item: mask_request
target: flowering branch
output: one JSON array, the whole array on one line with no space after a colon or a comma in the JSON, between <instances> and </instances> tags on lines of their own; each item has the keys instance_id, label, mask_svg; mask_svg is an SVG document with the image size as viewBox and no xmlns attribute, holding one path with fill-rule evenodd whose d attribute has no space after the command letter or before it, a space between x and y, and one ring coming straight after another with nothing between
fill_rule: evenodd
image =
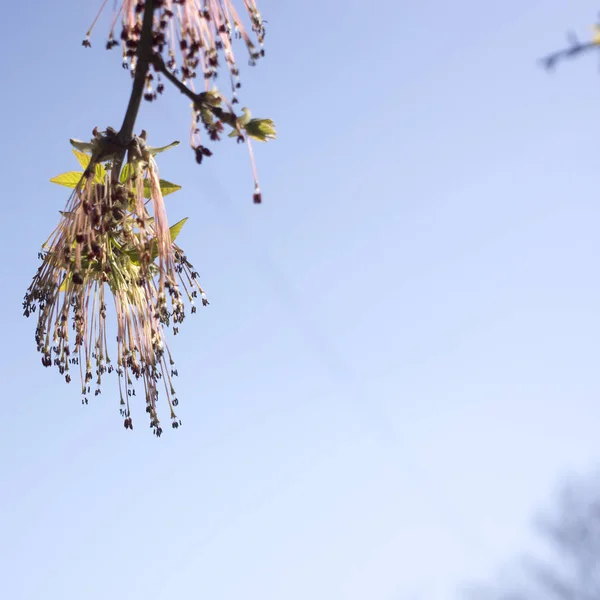
<instances>
[{"instance_id":1,"label":"flowering branch","mask_svg":"<svg viewBox=\"0 0 600 600\"><path fill-rule=\"evenodd\" d=\"M220 106L223 100L221 95L215 91L196 93L188 87L169 70L159 53L153 53L151 63L156 72L163 74L180 92L192 100L194 109L201 116L206 110L218 119L237 131L242 138L244 130L251 137L260 141L266 141L275 137L275 131L272 121L268 119L250 119L248 109L241 109L245 116L239 117L232 111L224 111Z\"/></svg>"},{"instance_id":2,"label":"flowering branch","mask_svg":"<svg viewBox=\"0 0 600 600\"><path fill-rule=\"evenodd\" d=\"M161 75L192 100L196 123L202 121L212 141L217 141L225 123L234 130L228 135L241 142L251 138L264 142L275 138L275 127L270 119L251 119L248 109L244 108L242 118L235 114L231 106L238 102L236 92L241 85L233 51L232 40L240 37L246 44L252 66L263 54L262 45L265 35L264 24L253 0L243 0L260 46L259 51L244 28L231 0L219 0L208 6L200 0L123 0L120 10L116 13L107 44L108 50L119 44L114 38L113 29L120 13L122 18L123 67L132 70L134 81L124 120L119 133L107 127L106 141L95 135L100 154L105 158L109 153L114 162L113 177L117 178L127 150L135 152L136 140L133 131L142 98L151 101L164 91ZM217 77L221 54L223 54L229 71L233 93L229 111L222 110L221 103L228 103L217 90L208 91L208 81ZM192 126L191 144L199 164L205 156L211 156L212 152L199 142L200 129ZM261 203L261 197L251 145L247 140L254 176L254 203ZM194 92L192 81L202 69L207 91L199 93ZM90 37L92 29L98 18L98 13L82 45L91 47ZM152 84L154 76L150 71L151 65L158 78L158 84L154 92ZM162 52L168 56L167 62L161 57ZM176 35L173 27L174 22L179 29ZM177 53L182 61L178 68ZM181 80L176 76L180 71L182 76Z\"/></svg>"},{"instance_id":3,"label":"flowering branch","mask_svg":"<svg viewBox=\"0 0 600 600\"><path fill-rule=\"evenodd\" d=\"M275 137L274 123L268 119L252 119L246 107L237 116L232 109L240 83L233 51L233 39L244 40L252 65L263 53L264 26L254 0L242 0L259 47L250 39L231 0L124 0L116 7L106 48L119 46L112 31L120 17L122 24L123 67L132 71L133 83L121 130L94 128L91 141L70 140L83 171L63 173L51 181L72 189L58 225L38 254L42 262L24 298L23 311L27 318L37 312L35 339L45 367L55 366L69 384L72 371L79 371L83 404L87 404L89 394L99 395L105 375L116 372L124 428L134 428L130 403L141 386L151 427L157 437L163 433L157 405L159 394L166 402L173 429L181 424L174 410L178 403L172 379L178 375L167 343L166 328L177 334L187 312L196 313L195 299L205 306L209 303L198 280L199 275L175 241L186 219L169 226L163 197L181 187L160 178L154 156L180 143L155 148L146 144L147 133L133 134L142 99L153 101L163 92L162 76L194 102L191 142L198 163L213 153L199 142L201 122L212 141L218 140L226 126L230 128L229 136L249 143L249 137L263 142ZM216 88L209 90L209 80L216 78L221 57L228 67L233 93L230 103ZM108 298L113 299L117 346L107 343ZM196 94L192 82L199 70L203 74L206 91ZM253 163L255 185L254 202L262 200ZM82 45L90 47L91 27ZM103 2L92 28L107 3Z\"/></svg>"},{"instance_id":4,"label":"flowering branch","mask_svg":"<svg viewBox=\"0 0 600 600\"><path fill-rule=\"evenodd\" d=\"M199 107L205 104L207 92L197 94L176 77L172 72L168 70L162 58L159 54L155 53L152 56L151 62L156 71L164 75L168 81L172 83L181 93L185 95L193 101L194 105Z\"/></svg>"},{"instance_id":5,"label":"flowering branch","mask_svg":"<svg viewBox=\"0 0 600 600\"><path fill-rule=\"evenodd\" d=\"M149 58L152 53L154 2L153 0L146 0L145 4L141 35L139 44L137 50L137 60L133 86L125 116L119 134L119 139L125 146L129 144L131 140L135 123L139 110L143 94L144 87L149 67Z\"/></svg>"},{"instance_id":6,"label":"flowering branch","mask_svg":"<svg viewBox=\"0 0 600 600\"><path fill-rule=\"evenodd\" d=\"M148 74L153 45L153 25L155 5L154 0L145 0L140 39L136 49L136 67L132 89L121 128L118 134L113 128L108 127L106 132L101 136L95 128L94 135L96 146L90 164L92 168L96 164L103 161L109 155L113 161L112 177L114 182L118 181L119 174L127 151L134 141L133 131L141 103ZM84 46L90 46L90 42L86 39L83 43Z\"/></svg>"}]
</instances>

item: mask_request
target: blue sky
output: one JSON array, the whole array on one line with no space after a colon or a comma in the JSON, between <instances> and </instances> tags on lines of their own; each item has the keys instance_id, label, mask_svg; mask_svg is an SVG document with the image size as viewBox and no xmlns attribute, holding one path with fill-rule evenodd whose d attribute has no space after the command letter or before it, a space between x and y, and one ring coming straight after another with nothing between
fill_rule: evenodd
<instances>
[{"instance_id":1,"label":"blue sky","mask_svg":"<svg viewBox=\"0 0 600 600\"><path fill-rule=\"evenodd\" d=\"M76 166L67 139L88 137L94 126L120 125L131 85L117 54L104 51L101 25L89 51L79 45L98 6L71 1L10 3L5 8L1 160L4 176L2 343L3 418L0 424L0 571L4 596L12 600L138 598L284 600L446 600L460 597L461 586L492 578L497 569L535 544L529 526L535 511L550 507L560 478L594 467L598 458L600 301L597 185L600 85L595 57L567 63L551 76L538 69L535 59L561 45L569 27L589 36L598 3L437 1L360 3L331 0L290 3L260 0L268 26L266 59L255 69L243 68L242 104L277 121L279 140L255 147L265 204L253 206L251 173L245 150L223 141L201 167L186 147L190 104L170 87L159 103L144 106L138 122L156 146L180 139L183 145L161 156L161 174L184 187L167 201L171 221L191 217L179 240L200 273L212 305L186 322L172 345L178 365L181 428L155 440L141 415L133 432L123 430L115 387L82 408L77 388L42 366L33 341L34 322L21 317L21 299L36 269L38 248L54 227L68 196L47 179Z\"/></svg>"}]
</instances>

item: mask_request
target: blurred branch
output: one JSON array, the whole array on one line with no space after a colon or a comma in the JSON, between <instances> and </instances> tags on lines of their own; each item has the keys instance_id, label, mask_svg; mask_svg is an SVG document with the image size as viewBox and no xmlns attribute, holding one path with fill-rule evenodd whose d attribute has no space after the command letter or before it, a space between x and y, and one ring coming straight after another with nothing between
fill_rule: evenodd
<instances>
[{"instance_id":1,"label":"blurred branch","mask_svg":"<svg viewBox=\"0 0 600 600\"><path fill-rule=\"evenodd\" d=\"M593 50L599 50L600 46L597 40L586 42L580 42L572 32L567 37L569 42L569 46L563 49L559 50L540 59L541 63L545 69L550 70L554 69L559 61L574 58Z\"/></svg>"},{"instance_id":2,"label":"blurred branch","mask_svg":"<svg viewBox=\"0 0 600 600\"><path fill-rule=\"evenodd\" d=\"M523 600L600 600L600 473L594 473L589 478L572 480L564 486L556 504L556 508L548 515L537 520L537 529L546 542L547 553L544 559L532 558L523 559L524 572L516 582L502 582L496 590L491 590L478 594L479 598L494 600L518 599Z\"/></svg>"}]
</instances>

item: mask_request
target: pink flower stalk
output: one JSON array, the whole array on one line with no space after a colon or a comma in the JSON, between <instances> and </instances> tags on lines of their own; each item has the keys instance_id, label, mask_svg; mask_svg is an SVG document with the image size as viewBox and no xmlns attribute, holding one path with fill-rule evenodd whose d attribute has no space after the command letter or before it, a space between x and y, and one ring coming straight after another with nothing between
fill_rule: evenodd
<instances>
[{"instance_id":1,"label":"pink flower stalk","mask_svg":"<svg viewBox=\"0 0 600 600\"><path fill-rule=\"evenodd\" d=\"M253 40L231 0L153 0L154 14L153 49L162 55L168 67L176 73L180 72L184 82L195 79L199 69L205 81L205 88L209 90L209 81L217 77L221 59L225 60L231 79L234 95L235 89L240 87L238 70L233 47L233 39L240 38L247 47L251 65L264 54L263 45L265 34L264 23L254 0L244 0L243 4L254 36ZM119 17L122 25L120 36L123 53L124 66L134 69L136 53L142 30L142 14L146 4L145 0L124 0L114 12L107 47L111 48L119 44L116 40L114 31ZM91 45L89 40L93 28L106 4L105 0L87 33L84 45Z\"/></svg>"}]
</instances>

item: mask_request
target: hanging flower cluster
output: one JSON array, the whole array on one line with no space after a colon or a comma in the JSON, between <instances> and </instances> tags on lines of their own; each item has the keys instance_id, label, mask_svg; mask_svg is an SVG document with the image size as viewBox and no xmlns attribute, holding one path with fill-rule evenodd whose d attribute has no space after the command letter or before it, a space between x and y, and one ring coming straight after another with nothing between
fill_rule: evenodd
<instances>
[{"instance_id":1,"label":"hanging flower cluster","mask_svg":"<svg viewBox=\"0 0 600 600\"><path fill-rule=\"evenodd\" d=\"M243 0L255 39L251 39L231 0L153 0L154 10L153 49L164 57L167 67L173 72L180 73L183 82L191 82L200 73L206 83L217 78L222 59L227 63L233 94L241 85L232 42L234 38L242 39L248 51L250 65L255 65L257 60L264 55L263 45L265 34L264 24L254 1ZM122 27L120 37L123 50L123 64L135 68L136 54L142 31L141 15L146 5L146 0L124 0L119 10ZM119 44L114 38L115 18L107 42L108 49Z\"/></svg>"},{"instance_id":2,"label":"hanging flower cluster","mask_svg":"<svg viewBox=\"0 0 600 600\"><path fill-rule=\"evenodd\" d=\"M226 125L231 129L228 135L248 144L254 180L254 203L261 203L261 195L250 140L267 141L275 138L275 126L271 119L252 119L249 109L243 107L241 116L234 112L233 105L238 102L237 93L241 85L239 69L234 52L234 39L240 39L246 47L250 65L255 65L257 60L264 55L263 45L265 34L264 23L254 0L243 0L248 26L247 28L231 0L124 0L113 10L112 23L106 45L108 49L121 45L123 56L123 67L130 70L134 77L140 59L150 63L153 68L148 70L145 81L144 99L154 101L164 90L164 77L192 99L193 114L190 141L198 163L213 153L201 142L201 124L211 141L219 141ZM149 4L152 12L152 39L145 57L140 57L143 35L143 15ZM231 86L231 96L228 100L214 85L224 62ZM91 46L90 35L106 3L104 1L83 42L83 46ZM197 78L203 79L202 90L196 90L194 83ZM121 26L120 35L115 31L119 22Z\"/></svg>"},{"instance_id":3,"label":"hanging flower cluster","mask_svg":"<svg viewBox=\"0 0 600 600\"><path fill-rule=\"evenodd\" d=\"M262 202L250 139L266 142L277 135L272 120L252 118L247 107L236 114L234 108L241 83L233 47L236 37L246 45L251 66L263 55L264 24L253 0L243 0L249 27L245 27L231 0L123 0L116 2L106 48L122 45L124 66L133 75L133 87L121 129L94 130L90 143L70 140L83 171L64 173L51 181L73 189L58 225L39 253L42 262L26 294L23 305L25 316L37 315L35 339L45 367L55 366L69 383L75 370L79 372L83 403L87 405L90 394L100 395L104 379L116 373L124 426L133 429L132 398L142 396L155 436L163 434L157 404L164 397L174 429L181 424L174 410L178 403L173 383L177 371L165 337L167 327L176 335L188 309L195 313L198 298L203 306L208 304L193 267L175 240L186 219L169 226L163 197L180 187L160 178L154 155L179 143L155 149L146 145L146 134L132 135L142 97L153 102L167 81L192 101L193 116L190 140L198 164L213 152L201 142L201 128L211 141L219 141L224 133L248 145L254 177L254 203ZM213 85L224 62L228 73L232 92L229 99ZM108 0L104 0L83 44L91 47L90 34ZM193 85L199 74L204 81L203 89L197 91ZM114 33L119 21L121 25L118 37ZM116 337L116 347L108 342Z\"/></svg>"},{"instance_id":4,"label":"hanging flower cluster","mask_svg":"<svg viewBox=\"0 0 600 600\"><path fill-rule=\"evenodd\" d=\"M55 366L69 383L72 371L78 371L81 379L82 402L87 404L90 393L100 394L103 378L114 371L117 375L122 415L126 429L134 426L129 402L142 389L151 426L158 437L162 432L157 407L159 392L163 389L174 429L181 425L174 411L178 403L172 383L177 373L163 330L171 325L174 335L185 318L187 303L195 313L197 297L204 306L209 303L198 281L198 274L174 241L186 220L168 227L163 196L178 190L179 186L160 179L154 155L178 143L161 148L147 147L144 134L135 138L126 164L117 178L114 172L110 149L117 133L110 129L105 132L94 131L94 138L90 144L72 140L74 151L84 171L66 173L51 180L73 189L59 223L40 254L42 262L25 297L24 306L25 317L37 313L36 342L44 366ZM110 294L113 298L115 326L110 336L107 330ZM108 343L116 335L116 350Z\"/></svg>"}]
</instances>

